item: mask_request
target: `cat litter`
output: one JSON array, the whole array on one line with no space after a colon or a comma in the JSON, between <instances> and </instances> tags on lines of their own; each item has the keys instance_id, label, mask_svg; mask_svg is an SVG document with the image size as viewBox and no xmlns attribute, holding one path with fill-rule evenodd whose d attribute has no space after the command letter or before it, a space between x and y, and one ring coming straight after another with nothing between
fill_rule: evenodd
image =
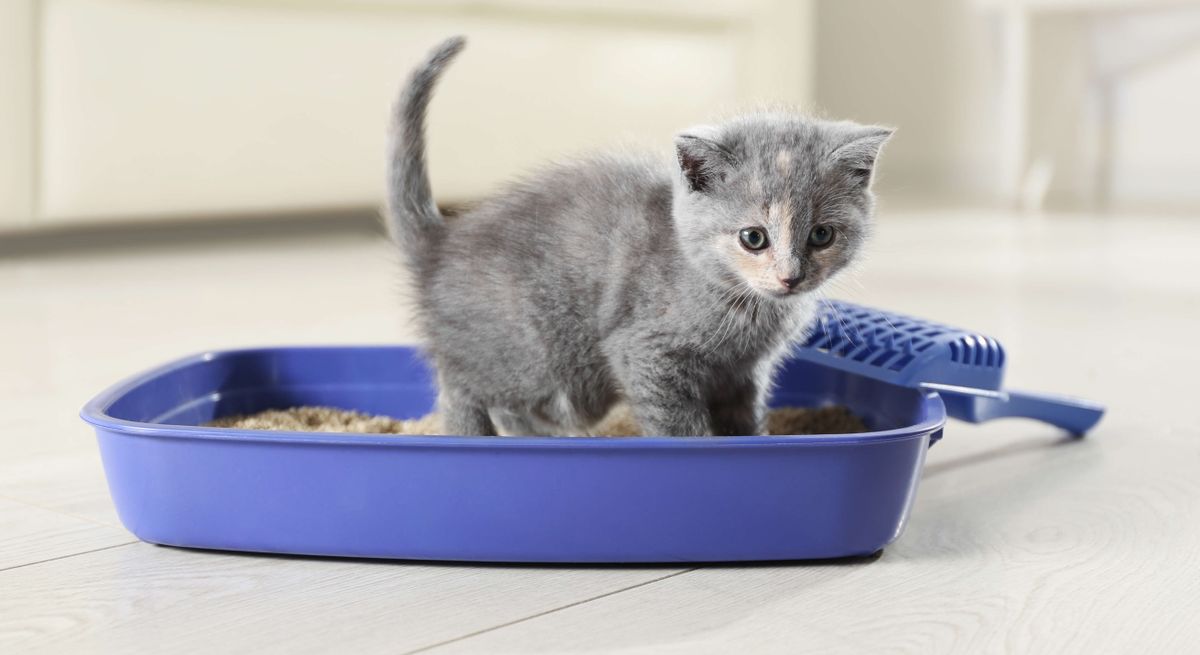
<instances>
[{"instance_id":1,"label":"cat litter","mask_svg":"<svg viewBox=\"0 0 1200 655\"><path fill-rule=\"evenodd\" d=\"M328 407L294 407L280 410L267 410L253 414L225 417L209 422L206 426L261 430L271 430L410 435L439 435L445 433L435 413L415 419L403 420ZM815 408L784 407L772 410L768 416L768 433L774 435L830 434L844 434L867 431L863 422L845 407L832 406ZM627 405L619 405L588 436L619 437L644 436Z\"/></svg>"}]
</instances>

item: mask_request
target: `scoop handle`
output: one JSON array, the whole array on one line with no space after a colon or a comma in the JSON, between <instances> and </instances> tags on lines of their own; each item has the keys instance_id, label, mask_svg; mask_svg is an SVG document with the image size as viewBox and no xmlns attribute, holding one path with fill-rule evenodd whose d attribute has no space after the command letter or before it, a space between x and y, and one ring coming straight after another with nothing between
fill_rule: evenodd
<instances>
[{"instance_id":1,"label":"scoop handle","mask_svg":"<svg viewBox=\"0 0 1200 655\"><path fill-rule=\"evenodd\" d=\"M1078 436L1082 436L1099 422L1105 411L1104 406L1086 400L1060 395L1007 390L1000 392L978 391L957 387L952 389L943 387L938 389L949 416L970 422L979 423L1005 417L1019 417L1035 419L1058 427Z\"/></svg>"}]
</instances>

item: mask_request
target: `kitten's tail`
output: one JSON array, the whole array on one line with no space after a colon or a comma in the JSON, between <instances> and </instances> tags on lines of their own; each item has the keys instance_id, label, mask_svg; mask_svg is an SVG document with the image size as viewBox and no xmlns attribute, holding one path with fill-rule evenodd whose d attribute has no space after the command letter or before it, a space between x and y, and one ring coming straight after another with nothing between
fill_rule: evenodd
<instances>
[{"instance_id":1,"label":"kitten's tail","mask_svg":"<svg viewBox=\"0 0 1200 655\"><path fill-rule=\"evenodd\" d=\"M465 37L455 36L444 41L432 50L423 63L412 72L395 105L389 150L387 211L389 232L393 240L400 245L412 263L419 260L422 253L427 252L428 242L439 237L444 227L444 221L433 200L426 166L424 125L426 111L435 85L441 73L465 45Z\"/></svg>"}]
</instances>

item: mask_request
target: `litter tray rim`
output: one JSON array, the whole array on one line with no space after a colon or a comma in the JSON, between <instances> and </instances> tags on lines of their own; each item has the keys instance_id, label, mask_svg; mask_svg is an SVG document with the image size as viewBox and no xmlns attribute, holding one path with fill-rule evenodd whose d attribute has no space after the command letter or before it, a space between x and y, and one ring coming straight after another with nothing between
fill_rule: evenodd
<instances>
[{"instance_id":1,"label":"litter tray rim","mask_svg":"<svg viewBox=\"0 0 1200 655\"><path fill-rule=\"evenodd\" d=\"M96 428L130 437L163 437L185 440L350 447L426 448L437 447L500 449L655 449L677 450L718 448L809 447L881 444L918 438L938 432L944 427L948 415L938 392L893 384L878 380L871 381L894 389L895 393L919 395L923 421L891 429L843 434L740 436L648 436L626 437L410 435L261 430L166 424L126 420L109 415L109 409L122 398L139 387L183 368L222 358L251 356L281 351L358 350L373 349L406 350L419 354L419 347L403 344L335 344L262 346L209 350L178 358L126 377L104 389L87 402L79 413L81 419ZM848 376L864 377L847 371Z\"/></svg>"}]
</instances>

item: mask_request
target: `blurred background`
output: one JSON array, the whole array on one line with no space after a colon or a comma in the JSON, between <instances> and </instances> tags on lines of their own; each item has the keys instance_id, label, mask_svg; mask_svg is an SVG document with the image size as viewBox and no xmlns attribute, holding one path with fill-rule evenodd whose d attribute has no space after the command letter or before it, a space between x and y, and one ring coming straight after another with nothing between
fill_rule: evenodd
<instances>
[{"instance_id":1,"label":"blurred background","mask_svg":"<svg viewBox=\"0 0 1200 655\"><path fill-rule=\"evenodd\" d=\"M1200 2L1112 0L662 0L22 0L0 1L0 324L9 337L0 354L32 371L8 385L25 393L71 386L72 403L128 371L191 351L246 344L411 341L419 338L405 304L407 284L380 226L385 138L392 98L407 72L433 44L453 33L469 36L469 48L444 78L430 112L430 157L435 195L447 207L471 202L538 162L582 150L635 145L669 153L675 132L752 106L786 106L823 116L897 126L880 165L878 234L861 266L838 282L833 294L995 333L1011 348L1056 350L1083 330L1116 331L1113 309L1187 313L1200 295L1195 249L1200 247L1200 158L1193 118L1200 114ZM1094 365L1083 359L1054 373L1083 383Z\"/></svg>"},{"instance_id":2,"label":"blurred background","mask_svg":"<svg viewBox=\"0 0 1200 655\"><path fill-rule=\"evenodd\" d=\"M1190 333L1200 292L1200 188L1195 116L1200 115L1200 2L1112 0L659 0L3 0L0 5L0 341L0 356L25 372L0 381L0 389L71 406L123 374L188 352L247 344L417 341L405 276L380 228L385 140L391 102L404 76L432 45L449 35L466 34L470 46L442 81L430 111L430 159L435 196L446 207L472 202L539 161L593 148L638 146L670 153L673 133L747 108L766 105L898 127L878 169L878 232L858 270L839 279L832 294L994 333L1015 351L1055 353L1079 335L1144 334L1121 320L1179 311L1187 324L1159 320L1157 347L1170 348L1171 332ZM1095 363L1081 354L1077 364L1050 368L1065 390L1094 381Z\"/></svg>"},{"instance_id":3,"label":"blurred background","mask_svg":"<svg viewBox=\"0 0 1200 655\"><path fill-rule=\"evenodd\" d=\"M426 48L448 34L467 33L472 43L439 92L431 117L431 159L437 196L448 204L475 199L523 168L551 156L621 142L667 149L673 131L749 106L781 103L831 117L883 123L901 128L887 151L878 191L890 203L1018 208L1024 210L1194 213L1200 206L1200 154L1192 128L1200 104L1200 4L1127 0L927 0L901 3L876 0L707 1L562 0L5 0L0 9L0 230L9 235L74 227L139 223L148 229L171 222L320 213L329 209L373 211L381 203L383 138L389 104L400 79Z\"/></svg>"}]
</instances>

